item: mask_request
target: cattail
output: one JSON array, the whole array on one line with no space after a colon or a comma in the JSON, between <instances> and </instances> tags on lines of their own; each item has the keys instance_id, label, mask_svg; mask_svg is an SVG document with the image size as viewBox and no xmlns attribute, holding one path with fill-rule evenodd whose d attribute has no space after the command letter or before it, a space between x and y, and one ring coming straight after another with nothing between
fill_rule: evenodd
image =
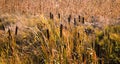
<instances>
[{"instance_id":1,"label":"cattail","mask_svg":"<svg viewBox=\"0 0 120 64\"><path fill-rule=\"evenodd\" d=\"M50 20L52 17L52 13L50 11Z\"/></svg>"},{"instance_id":2,"label":"cattail","mask_svg":"<svg viewBox=\"0 0 120 64\"><path fill-rule=\"evenodd\" d=\"M46 31L47 31L47 37L49 41L50 36L48 28Z\"/></svg>"},{"instance_id":3,"label":"cattail","mask_svg":"<svg viewBox=\"0 0 120 64\"><path fill-rule=\"evenodd\" d=\"M53 13L52 15L52 19L54 19Z\"/></svg>"},{"instance_id":4,"label":"cattail","mask_svg":"<svg viewBox=\"0 0 120 64\"><path fill-rule=\"evenodd\" d=\"M62 32L63 26L64 25L60 24L60 37L62 37Z\"/></svg>"},{"instance_id":5,"label":"cattail","mask_svg":"<svg viewBox=\"0 0 120 64\"><path fill-rule=\"evenodd\" d=\"M0 22L2 22L2 19L0 17Z\"/></svg>"},{"instance_id":6,"label":"cattail","mask_svg":"<svg viewBox=\"0 0 120 64\"><path fill-rule=\"evenodd\" d=\"M85 59L85 54L82 54L82 60L84 63Z\"/></svg>"},{"instance_id":7,"label":"cattail","mask_svg":"<svg viewBox=\"0 0 120 64\"><path fill-rule=\"evenodd\" d=\"M78 39L80 37L80 33L78 31Z\"/></svg>"},{"instance_id":8,"label":"cattail","mask_svg":"<svg viewBox=\"0 0 120 64\"><path fill-rule=\"evenodd\" d=\"M9 36L11 36L11 32L9 28L8 31Z\"/></svg>"},{"instance_id":9,"label":"cattail","mask_svg":"<svg viewBox=\"0 0 120 64\"><path fill-rule=\"evenodd\" d=\"M69 15L68 20L69 25L71 20L71 15Z\"/></svg>"},{"instance_id":10,"label":"cattail","mask_svg":"<svg viewBox=\"0 0 120 64\"><path fill-rule=\"evenodd\" d=\"M53 15L50 11L50 19L53 19Z\"/></svg>"},{"instance_id":11,"label":"cattail","mask_svg":"<svg viewBox=\"0 0 120 64\"><path fill-rule=\"evenodd\" d=\"M18 26L16 26L15 31L15 35L17 35L18 31Z\"/></svg>"},{"instance_id":12,"label":"cattail","mask_svg":"<svg viewBox=\"0 0 120 64\"><path fill-rule=\"evenodd\" d=\"M60 13L58 13L58 17L60 20Z\"/></svg>"},{"instance_id":13,"label":"cattail","mask_svg":"<svg viewBox=\"0 0 120 64\"><path fill-rule=\"evenodd\" d=\"M100 57L100 45L96 43L95 42L95 47L97 56Z\"/></svg>"},{"instance_id":14,"label":"cattail","mask_svg":"<svg viewBox=\"0 0 120 64\"><path fill-rule=\"evenodd\" d=\"M80 21L80 14L78 17L79 23Z\"/></svg>"},{"instance_id":15,"label":"cattail","mask_svg":"<svg viewBox=\"0 0 120 64\"><path fill-rule=\"evenodd\" d=\"M82 17L82 22L84 25L84 17Z\"/></svg>"},{"instance_id":16,"label":"cattail","mask_svg":"<svg viewBox=\"0 0 120 64\"><path fill-rule=\"evenodd\" d=\"M74 18L74 25L75 27L77 23L76 22L76 18Z\"/></svg>"},{"instance_id":17,"label":"cattail","mask_svg":"<svg viewBox=\"0 0 120 64\"><path fill-rule=\"evenodd\" d=\"M9 34L8 38L11 39L12 38L10 29L8 29L8 34Z\"/></svg>"}]
</instances>

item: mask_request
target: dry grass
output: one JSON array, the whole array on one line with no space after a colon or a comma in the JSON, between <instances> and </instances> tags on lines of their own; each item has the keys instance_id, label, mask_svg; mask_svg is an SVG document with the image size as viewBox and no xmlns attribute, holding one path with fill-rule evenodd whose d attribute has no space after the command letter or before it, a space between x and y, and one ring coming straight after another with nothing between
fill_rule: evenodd
<instances>
[{"instance_id":1,"label":"dry grass","mask_svg":"<svg viewBox=\"0 0 120 64\"><path fill-rule=\"evenodd\" d=\"M63 0L65 1L59 0L51 0L53 1L45 0L25 0L27 1L19 0L0 0L1 4L0 5L0 53L0 64L92 64L110 64L108 63L115 64L119 64L120 62L119 54L120 50L120 23L119 14L120 8L119 10L120 4L119 6L120 1L118 0L112 1L114 0L106 0L108 1L102 0L99 1L95 0ZM50 13L51 11L51 18L49 18ZM80 17L80 23L79 20L79 15Z\"/></svg>"},{"instance_id":2,"label":"dry grass","mask_svg":"<svg viewBox=\"0 0 120 64\"><path fill-rule=\"evenodd\" d=\"M0 36L1 34L0 41L1 42L0 49L0 62L3 64L9 63L12 64L36 64L40 63L51 64L57 63L66 64L76 63L74 64L83 63L89 63L98 64L99 62L99 58L103 58L102 62L106 63L108 62L119 63L119 57L113 54L118 54L119 50L119 46L120 40L119 35L120 37L120 25L115 25L111 26L107 25L106 28L93 27L92 25L87 25L89 26L79 23L82 25L74 26L75 25L71 22L70 24L65 22L60 22L59 19L52 20L48 19L47 19L43 16L28 16L22 15L21 14L20 19L15 15L3 15L2 14L1 19L4 19L1 23L5 25L5 31L1 30L0 31ZM18 30L17 35L15 33L16 25L18 26ZM61 29L60 23L64 26ZM10 24L5 24L3 23L7 22ZM49 40L48 37L48 32L49 34ZM10 30L8 33L7 31L10 29ZM62 36L59 35L63 34L62 35ZM113 60L108 60L111 59Z\"/></svg>"},{"instance_id":3,"label":"dry grass","mask_svg":"<svg viewBox=\"0 0 120 64\"><path fill-rule=\"evenodd\" d=\"M120 15L119 16L120 8L119 10L120 6L120 1L118 0L112 1L114 0L99 0L101 1L95 0L56 0L58 1L54 0L50 1L51 0L44 1L46 0L32 0L34 1L28 0L25 1L21 0L0 0L1 4L0 5L0 10L1 8L0 12L3 13L14 13L18 14L18 12L21 14L43 14L48 17L48 13L50 12L54 12L54 14L62 13L60 14L64 16L71 14L74 16L79 15L85 16L86 18L90 18L92 16L103 16L103 17L108 19L113 18L119 17Z\"/></svg>"}]
</instances>

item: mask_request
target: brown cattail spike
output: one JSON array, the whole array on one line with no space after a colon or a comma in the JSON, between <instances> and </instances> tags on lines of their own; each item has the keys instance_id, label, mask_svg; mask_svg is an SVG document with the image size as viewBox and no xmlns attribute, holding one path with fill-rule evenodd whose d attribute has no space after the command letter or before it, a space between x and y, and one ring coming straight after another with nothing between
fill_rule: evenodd
<instances>
[{"instance_id":1,"label":"brown cattail spike","mask_svg":"<svg viewBox=\"0 0 120 64\"><path fill-rule=\"evenodd\" d=\"M52 19L54 19L53 13L52 15Z\"/></svg>"},{"instance_id":2,"label":"brown cattail spike","mask_svg":"<svg viewBox=\"0 0 120 64\"><path fill-rule=\"evenodd\" d=\"M18 31L18 26L16 26L15 31L15 35L17 35Z\"/></svg>"},{"instance_id":3,"label":"brown cattail spike","mask_svg":"<svg viewBox=\"0 0 120 64\"><path fill-rule=\"evenodd\" d=\"M62 37L62 32L63 26L64 25L60 24L60 37Z\"/></svg>"},{"instance_id":4,"label":"brown cattail spike","mask_svg":"<svg viewBox=\"0 0 120 64\"><path fill-rule=\"evenodd\" d=\"M60 20L60 13L58 13L58 17Z\"/></svg>"},{"instance_id":5,"label":"brown cattail spike","mask_svg":"<svg viewBox=\"0 0 120 64\"><path fill-rule=\"evenodd\" d=\"M97 43L95 43L95 46L96 54L98 57L102 57L100 55L100 45Z\"/></svg>"},{"instance_id":6,"label":"brown cattail spike","mask_svg":"<svg viewBox=\"0 0 120 64\"><path fill-rule=\"evenodd\" d=\"M51 11L50 14L50 20L52 16L52 15Z\"/></svg>"},{"instance_id":7,"label":"brown cattail spike","mask_svg":"<svg viewBox=\"0 0 120 64\"><path fill-rule=\"evenodd\" d=\"M48 28L47 30L47 37L49 41L50 36Z\"/></svg>"},{"instance_id":8,"label":"brown cattail spike","mask_svg":"<svg viewBox=\"0 0 120 64\"><path fill-rule=\"evenodd\" d=\"M85 59L85 54L82 54L82 60L84 63Z\"/></svg>"},{"instance_id":9,"label":"brown cattail spike","mask_svg":"<svg viewBox=\"0 0 120 64\"><path fill-rule=\"evenodd\" d=\"M0 17L0 22L2 22L2 19Z\"/></svg>"},{"instance_id":10,"label":"brown cattail spike","mask_svg":"<svg viewBox=\"0 0 120 64\"><path fill-rule=\"evenodd\" d=\"M76 22L76 18L74 18L74 25L75 27L77 23Z\"/></svg>"},{"instance_id":11,"label":"brown cattail spike","mask_svg":"<svg viewBox=\"0 0 120 64\"><path fill-rule=\"evenodd\" d=\"M80 33L78 31L78 39L80 37Z\"/></svg>"},{"instance_id":12,"label":"brown cattail spike","mask_svg":"<svg viewBox=\"0 0 120 64\"><path fill-rule=\"evenodd\" d=\"M84 24L84 16L82 19L82 23Z\"/></svg>"},{"instance_id":13,"label":"brown cattail spike","mask_svg":"<svg viewBox=\"0 0 120 64\"><path fill-rule=\"evenodd\" d=\"M71 20L71 15L69 15L68 20L69 25Z\"/></svg>"},{"instance_id":14,"label":"brown cattail spike","mask_svg":"<svg viewBox=\"0 0 120 64\"><path fill-rule=\"evenodd\" d=\"M8 31L9 36L11 36L11 32L9 28Z\"/></svg>"},{"instance_id":15,"label":"brown cattail spike","mask_svg":"<svg viewBox=\"0 0 120 64\"><path fill-rule=\"evenodd\" d=\"M50 11L50 19L53 19L53 15Z\"/></svg>"},{"instance_id":16,"label":"brown cattail spike","mask_svg":"<svg viewBox=\"0 0 120 64\"><path fill-rule=\"evenodd\" d=\"M78 17L79 23L80 21L80 14Z\"/></svg>"}]
</instances>

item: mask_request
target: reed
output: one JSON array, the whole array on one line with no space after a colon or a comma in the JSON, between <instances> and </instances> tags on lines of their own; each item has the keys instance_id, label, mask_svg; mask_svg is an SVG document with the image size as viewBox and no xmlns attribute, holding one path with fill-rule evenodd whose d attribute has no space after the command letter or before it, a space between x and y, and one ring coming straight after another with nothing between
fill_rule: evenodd
<instances>
[{"instance_id":1,"label":"reed","mask_svg":"<svg viewBox=\"0 0 120 64\"><path fill-rule=\"evenodd\" d=\"M84 25L84 17L82 17L82 22Z\"/></svg>"},{"instance_id":2,"label":"reed","mask_svg":"<svg viewBox=\"0 0 120 64\"><path fill-rule=\"evenodd\" d=\"M68 20L69 25L71 21L71 15L69 15Z\"/></svg>"},{"instance_id":3,"label":"reed","mask_svg":"<svg viewBox=\"0 0 120 64\"><path fill-rule=\"evenodd\" d=\"M63 26L64 25L60 24L60 37L62 37Z\"/></svg>"},{"instance_id":4,"label":"reed","mask_svg":"<svg viewBox=\"0 0 120 64\"><path fill-rule=\"evenodd\" d=\"M15 35L19 34L18 33L18 26L16 26L15 31Z\"/></svg>"},{"instance_id":5,"label":"reed","mask_svg":"<svg viewBox=\"0 0 120 64\"><path fill-rule=\"evenodd\" d=\"M76 18L74 18L74 25L75 27L77 23L76 22Z\"/></svg>"},{"instance_id":6,"label":"reed","mask_svg":"<svg viewBox=\"0 0 120 64\"><path fill-rule=\"evenodd\" d=\"M54 17L52 13L50 11L50 19L54 20L53 19Z\"/></svg>"},{"instance_id":7,"label":"reed","mask_svg":"<svg viewBox=\"0 0 120 64\"><path fill-rule=\"evenodd\" d=\"M58 13L58 17L60 20L60 13Z\"/></svg>"},{"instance_id":8,"label":"reed","mask_svg":"<svg viewBox=\"0 0 120 64\"><path fill-rule=\"evenodd\" d=\"M78 21L80 22L81 21L80 14L78 17Z\"/></svg>"},{"instance_id":9,"label":"reed","mask_svg":"<svg viewBox=\"0 0 120 64\"><path fill-rule=\"evenodd\" d=\"M47 31L47 37L49 41L50 38L49 29L45 30Z\"/></svg>"}]
</instances>

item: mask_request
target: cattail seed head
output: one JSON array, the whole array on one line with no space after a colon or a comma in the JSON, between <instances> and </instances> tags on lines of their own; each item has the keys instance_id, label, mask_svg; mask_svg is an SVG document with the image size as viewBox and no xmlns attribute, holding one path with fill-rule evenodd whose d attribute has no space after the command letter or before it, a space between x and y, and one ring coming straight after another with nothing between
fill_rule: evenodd
<instances>
[{"instance_id":1,"label":"cattail seed head","mask_svg":"<svg viewBox=\"0 0 120 64\"><path fill-rule=\"evenodd\" d=\"M84 63L85 59L85 54L82 54L82 60Z\"/></svg>"},{"instance_id":2,"label":"cattail seed head","mask_svg":"<svg viewBox=\"0 0 120 64\"><path fill-rule=\"evenodd\" d=\"M60 24L60 37L62 37L62 32L63 26L64 25Z\"/></svg>"},{"instance_id":3,"label":"cattail seed head","mask_svg":"<svg viewBox=\"0 0 120 64\"><path fill-rule=\"evenodd\" d=\"M76 18L74 18L74 25L75 27L77 23L76 22Z\"/></svg>"},{"instance_id":4,"label":"cattail seed head","mask_svg":"<svg viewBox=\"0 0 120 64\"><path fill-rule=\"evenodd\" d=\"M78 21L80 22L80 14L78 17Z\"/></svg>"},{"instance_id":5,"label":"cattail seed head","mask_svg":"<svg viewBox=\"0 0 120 64\"><path fill-rule=\"evenodd\" d=\"M60 13L58 13L58 17L60 20Z\"/></svg>"},{"instance_id":6,"label":"cattail seed head","mask_svg":"<svg viewBox=\"0 0 120 64\"><path fill-rule=\"evenodd\" d=\"M84 25L84 17L82 17L82 22Z\"/></svg>"},{"instance_id":7,"label":"cattail seed head","mask_svg":"<svg viewBox=\"0 0 120 64\"><path fill-rule=\"evenodd\" d=\"M15 31L15 35L17 35L18 31L18 26L16 26Z\"/></svg>"},{"instance_id":8,"label":"cattail seed head","mask_svg":"<svg viewBox=\"0 0 120 64\"><path fill-rule=\"evenodd\" d=\"M50 19L53 19L53 15L50 11Z\"/></svg>"},{"instance_id":9,"label":"cattail seed head","mask_svg":"<svg viewBox=\"0 0 120 64\"><path fill-rule=\"evenodd\" d=\"M78 39L80 37L80 33L78 31Z\"/></svg>"},{"instance_id":10,"label":"cattail seed head","mask_svg":"<svg viewBox=\"0 0 120 64\"><path fill-rule=\"evenodd\" d=\"M50 36L48 28L46 31L47 31L47 37L49 41Z\"/></svg>"},{"instance_id":11,"label":"cattail seed head","mask_svg":"<svg viewBox=\"0 0 120 64\"><path fill-rule=\"evenodd\" d=\"M71 20L71 15L69 15L68 20L69 25Z\"/></svg>"},{"instance_id":12,"label":"cattail seed head","mask_svg":"<svg viewBox=\"0 0 120 64\"><path fill-rule=\"evenodd\" d=\"M99 58L100 56L100 45L97 43L95 43L95 46L96 54Z\"/></svg>"},{"instance_id":13,"label":"cattail seed head","mask_svg":"<svg viewBox=\"0 0 120 64\"><path fill-rule=\"evenodd\" d=\"M0 17L0 22L2 22L2 19Z\"/></svg>"},{"instance_id":14,"label":"cattail seed head","mask_svg":"<svg viewBox=\"0 0 120 64\"><path fill-rule=\"evenodd\" d=\"M9 36L11 36L11 32L9 28L8 31Z\"/></svg>"}]
</instances>

